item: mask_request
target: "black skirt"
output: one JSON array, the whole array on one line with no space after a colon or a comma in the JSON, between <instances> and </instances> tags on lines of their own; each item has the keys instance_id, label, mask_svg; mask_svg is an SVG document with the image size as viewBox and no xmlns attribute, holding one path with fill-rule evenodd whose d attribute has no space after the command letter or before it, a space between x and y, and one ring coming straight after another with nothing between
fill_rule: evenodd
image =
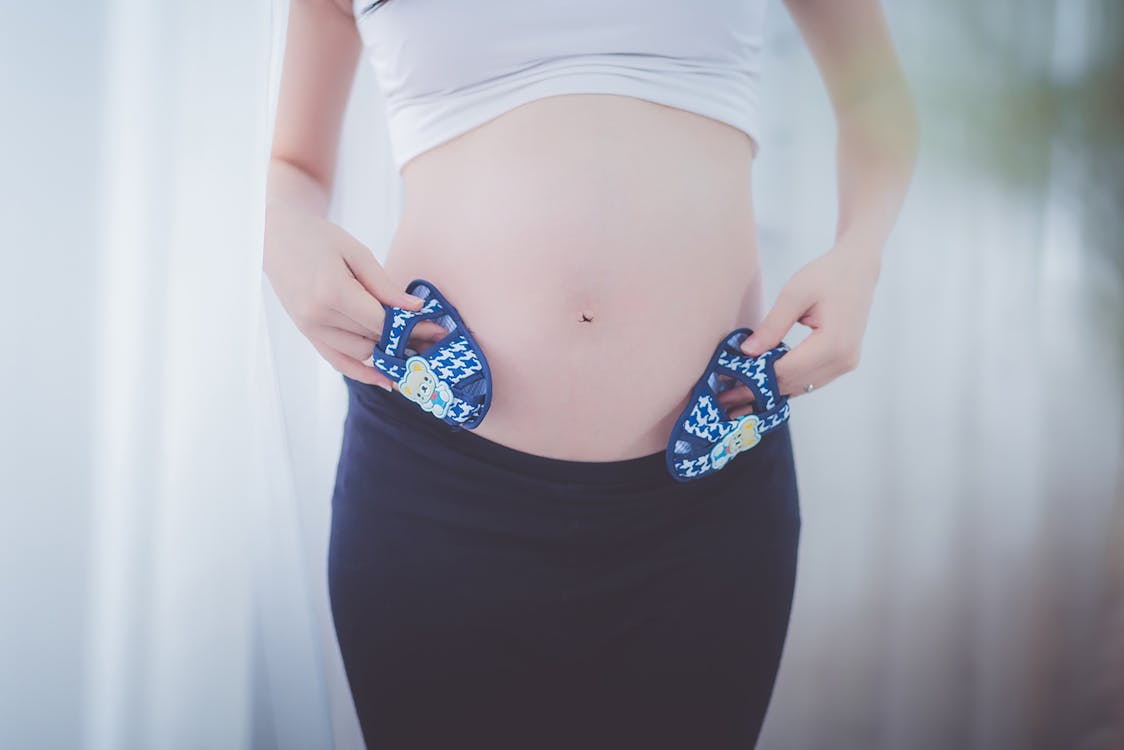
<instances>
[{"instance_id":1,"label":"black skirt","mask_svg":"<svg viewBox=\"0 0 1124 750\"><path fill-rule=\"evenodd\" d=\"M801 522L788 422L715 474L683 484L670 477L661 453L621 461L585 462L553 459L515 450L465 430L455 431L398 395L347 378L349 404L332 503L328 572L332 614L345 669L366 743L373 750L427 748L543 749L753 748L775 681L791 609Z\"/></svg>"}]
</instances>

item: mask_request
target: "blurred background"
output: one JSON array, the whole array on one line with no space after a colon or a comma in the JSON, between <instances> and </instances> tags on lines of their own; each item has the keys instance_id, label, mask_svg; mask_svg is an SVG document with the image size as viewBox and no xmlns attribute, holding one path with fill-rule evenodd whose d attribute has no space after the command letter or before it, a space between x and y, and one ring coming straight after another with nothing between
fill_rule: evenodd
<instances>
[{"instance_id":1,"label":"blurred background","mask_svg":"<svg viewBox=\"0 0 1124 750\"><path fill-rule=\"evenodd\" d=\"M291 325L259 273L265 177L287 3L3 2L0 148L0 317L5 345L0 379L0 748L358 748L362 746L332 630L325 582L329 501L346 403L343 382ZM1110 0L895 0L886 10L923 117L923 147L915 181L886 254L859 370L801 401L792 419L804 524L792 627L760 747L770 750L840 749L1118 750L1124 746L1124 44L1124 5ZM762 147L753 180L769 300L794 271L830 246L835 220L834 126L823 85L780 0L770 0ZM403 200L371 71L361 65L345 126L332 217L381 256L395 228Z\"/></svg>"}]
</instances>

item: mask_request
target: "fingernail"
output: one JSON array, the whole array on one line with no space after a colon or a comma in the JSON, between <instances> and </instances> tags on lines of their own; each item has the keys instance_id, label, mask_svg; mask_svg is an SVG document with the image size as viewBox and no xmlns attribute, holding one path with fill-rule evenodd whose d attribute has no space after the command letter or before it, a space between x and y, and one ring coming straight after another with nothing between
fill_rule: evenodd
<instances>
[{"instance_id":1,"label":"fingernail","mask_svg":"<svg viewBox=\"0 0 1124 750\"><path fill-rule=\"evenodd\" d=\"M743 352L750 355L757 355L756 351L757 341L751 337L746 339L741 346Z\"/></svg>"},{"instance_id":2,"label":"fingernail","mask_svg":"<svg viewBox=\"0 0 1124 750\"><path fill-rule=\"evenodd\" d=\"M421 305L425 303L425 299L418 297L414 295L408 295L410 299L414 301L418 304Z\"/></svg>"},{"instance_id":3,"label":"fingernail","mask_svg":"<svg viewBox=\"0 0 1124 750\"><path fill-rule=\"evenodd\" d=\"M392 386L389 384L383 383L379 385L388 392L392 392Z\"/></svg>"}]
</instances>

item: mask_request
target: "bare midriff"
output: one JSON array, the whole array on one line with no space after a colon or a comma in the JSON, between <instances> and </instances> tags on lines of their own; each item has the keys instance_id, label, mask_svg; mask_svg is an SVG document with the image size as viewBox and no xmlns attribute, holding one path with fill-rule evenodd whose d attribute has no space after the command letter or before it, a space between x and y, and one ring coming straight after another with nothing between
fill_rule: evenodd
<instances>
[{"instance_id":1,"label":"bare midriff","mask_svg":"<svg viewBox=\"0 0 1124 750\"><path fill-rule=\"evenodd\" d=\"M721 337L738 326L755 326L763 311L757 241L750 189L753 143L744 132L710 118L636 98L600 93L552 96L526 103L407 162L402 172L405 195L403 214L386 256L387 273L404 284L415 277L432 281L458 310L488 358L493 380L492 407L474 434L517 450L558 459L585 461L624 460L663 451L675 420Z\"/></svg>"}]
</instances>

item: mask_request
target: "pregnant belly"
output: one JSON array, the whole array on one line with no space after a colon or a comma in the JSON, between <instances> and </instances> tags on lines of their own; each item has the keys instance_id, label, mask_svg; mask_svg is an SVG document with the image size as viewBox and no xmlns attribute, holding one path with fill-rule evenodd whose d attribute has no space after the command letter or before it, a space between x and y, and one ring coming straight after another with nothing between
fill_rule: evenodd
<instances>
[{"instance_id":1,"label":"pregnant belly","mask_svg":"<svg viewBox=\"0 0 1124 750\"><path fill-rule=\"evenodd\" d=\"M756 324L761 314L761 284L749 188L750 145L744 134L712 120L636 99L602 95L568 95L528 103L413 160L405 169L406 207L384 263L389 274L403 284L416 277L434 282L458 309L489 359L494 388L491 409L474 433L521 451L570 460L601 461L631 458L664 450L674 420L721 337L735 327Z\"/></svg>"}]
</instances>

